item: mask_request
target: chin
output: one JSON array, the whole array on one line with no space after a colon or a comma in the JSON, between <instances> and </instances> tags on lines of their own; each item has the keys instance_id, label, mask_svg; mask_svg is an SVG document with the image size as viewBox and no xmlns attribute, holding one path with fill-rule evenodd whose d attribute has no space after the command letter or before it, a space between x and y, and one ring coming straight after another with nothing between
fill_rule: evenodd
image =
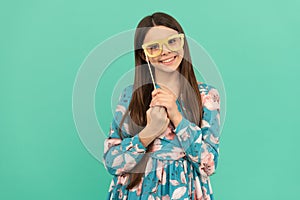
<instances>
[{"instance_id":1,"label":"chin","mask_svg":"<svg viewBox=\"0 0 300 200\"><path fill-rule=\"evenodd\" d=\"M167 72L172 72L177 71L178 66L177 67L167 68L162 69Z\"/></svg>"}]
</instances>

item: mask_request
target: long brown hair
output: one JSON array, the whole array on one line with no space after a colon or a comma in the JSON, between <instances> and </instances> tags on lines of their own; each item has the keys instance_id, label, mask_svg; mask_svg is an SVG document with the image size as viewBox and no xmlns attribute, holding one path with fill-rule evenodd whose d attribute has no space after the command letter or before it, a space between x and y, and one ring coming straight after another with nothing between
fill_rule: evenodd
<instances>
[{"instance_id":1,"label":"long brown hair","mask_svg":"<svg viewBox=\"0 0 300 200\"><path fill-rule=\"evenodd\" d=\"M128 125L129 132L134 135L140 132L147 124L146 115L146 111L149 109L149 105L152 99L151 93L154 89L148 67L143 53L142 46L145 36L151 27L158 26L164 26L175 30L179 33L184 33L183 29L175 19L169 15L161 12L157 12L148 16L147 16L140 21L135 32L134 44L135 54L135 74L132 97L128 107L119 125L119 136L123 139L121 128L122 127L126 117L131 116ZM184 57L177 70L181 74L180 83L180 88L183 102L186 109L183 111L186 118L190 121L200 126L202 119L202 105L201 96L199 92L198 85L193 69L188 44L186 38L184 38ZM141 180L145 173L145 170L149 155L146 153L141 160L129 173L129 183L126 189L131 189L137 185ZM147 153L153 144L153 141L147 148ZM152 71L154 75L155 69L151 64Z\"/></svg>"}]
</instances>

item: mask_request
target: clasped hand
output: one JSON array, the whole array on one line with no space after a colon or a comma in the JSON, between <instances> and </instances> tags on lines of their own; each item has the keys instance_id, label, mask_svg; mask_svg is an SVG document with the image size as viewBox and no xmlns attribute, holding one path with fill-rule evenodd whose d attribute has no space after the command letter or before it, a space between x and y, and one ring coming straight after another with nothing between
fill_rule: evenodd
<instances>
[{"instance_id":1,"label":"clasped hand","mask_svg":"<svg viewBox=\"0 0 300 200\"><path fill-rule=\"evenodd\" d=\"M143 145L146 147L156 138L162 134L167 128L171 120L176 128L182 118L181 114L178 110L176 102L176 96L169 89L165 88L159 89L152 91L152 100L150 104L150 108L147 110L146 114L147 120L147 124L145 128L139 133L139 137Z\"/></svg>"},{"instance_id":2,"label":"clasped hand","mask_svg":"<svg viewBox=\"0 0 300 200\"><path fill-rule=\"evenodd\" d=\"M165 108L167 113L167 117L171 120L176 127L180 121L181 121L182 117L177 107L176 100L177 99L175 94L170 90L166 87L162 86L162 87L157 89L152 92L152 100L150 104L150 108L154 107L155 106L161 106Z\"/></svg>"}]
</instances>

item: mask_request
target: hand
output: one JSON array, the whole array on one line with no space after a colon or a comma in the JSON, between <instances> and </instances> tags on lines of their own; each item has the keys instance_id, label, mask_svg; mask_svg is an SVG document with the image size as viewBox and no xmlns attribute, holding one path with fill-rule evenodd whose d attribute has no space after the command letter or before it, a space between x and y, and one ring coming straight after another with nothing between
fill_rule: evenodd
<instances>
[{"instance_id":1,"label":"hand","mask_svg":"<svg viewBox=\"0 0 300 200\"><path fill-rule=\"evenodd\" d=\"M158 106L154 106L156 107L150 107L147 111L146 113L147 117L147 127L150 127L155 133L159 135L166 130L170 121L168 117L167 118L167 113L164 107Z\"/></svg>"},{"instance_id":2,"label":"hand","mask_svg":"<svg viewBox=\"0 0 300 200\"><path fill-rule=\"evenodd\" d=\"M155 139L159 136L166 130L168 126L170 121L168 117L167 119L167 114L164 107L159 106L155 106L148 109L146 113L147 115L147 124L145 128L139 133L139 136L140 140L145 147L146 147Z\"/></svg>"},{"instance_id":3,"label":"hand","mask_svg":"<svg viewBox=\"0 0 300 200\"><path fill-rule=\"evenodd\" d=\"M182 118L182 116L178 109L176 102L176 95L170 90L167 87L163 86L162 87L157 89L152 92L152 100L150 104L150 107L157 106L161 106L165 107L167 111L167 115L169 119L173 122L173 123L176 128Z\"/></svg>"}]
</instances>

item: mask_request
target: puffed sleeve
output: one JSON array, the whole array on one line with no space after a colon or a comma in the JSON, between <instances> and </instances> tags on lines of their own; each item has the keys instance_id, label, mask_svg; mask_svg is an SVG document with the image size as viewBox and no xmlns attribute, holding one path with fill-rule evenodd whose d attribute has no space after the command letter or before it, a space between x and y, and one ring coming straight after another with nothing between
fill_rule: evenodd
<instances>
[{"instance_id":1,"label":"puffed sleeve","mask_svg":"<svg viewBox=\"0 0 300 200\"><path fill-rule=\"evenodd\" d=\"M199 84L199 90L202 97L203 111L203 117L201 127L200 127L183 117L180 123L179 123L174 131L178 137L179 140L184 150L189 161L197 168L202 175L204 171L208 176L213 174L217 166L219 154L220 120L220 102L219 93L217 89L209 85L203 84Z\"/></svg>"},{"instance_id":2,"label":"puffed sleeve","mask_svg":"<svg viewBox=\"0 0 300 200\"><path fill-rule=\"evenodd\" d=\"M127 172L131 170L141 159L145 153L146 149L143 145L139 139L138 134L132 136L128 133L127 129L128 125L125 120L124 124L121 129L124 136L125 136L122 140L118 133L119 124L128 106L131 94L130 85L123 90L123 91L119 99L110 128L110 132L108 137L104 142L104 150L103 161L105 167L111 175L119 175Z\"/></svg>"}]
</instances>

